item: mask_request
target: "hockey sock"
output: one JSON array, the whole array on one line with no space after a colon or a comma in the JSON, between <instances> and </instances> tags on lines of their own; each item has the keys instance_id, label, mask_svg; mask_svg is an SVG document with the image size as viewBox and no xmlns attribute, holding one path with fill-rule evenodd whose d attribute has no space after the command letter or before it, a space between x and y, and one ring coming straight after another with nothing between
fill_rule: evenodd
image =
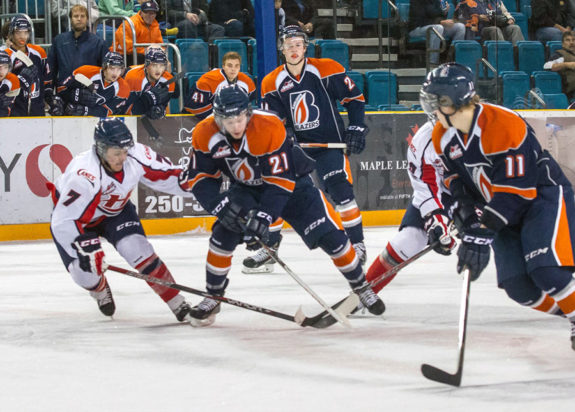
<instances>
[{"instance_id":1,"label":"hockey sock","mask_svg":"<svg viewBox=\"0 0 575 412\"><path fill-rule=\"evenodd\" d=\"M274 245L280 241L281 237L281 230L283 226L284 221L282 218L278 218L270 225L269 229L269 233L268 244L270 245Z\"/></svg>"},{"instance_id":2,"label":"hockey sock","mask_svg":"<svg viewBox=\"0 0 575 412\"><path fill-rule=\"evenodd\" d=\"M97 285L92 288L86 289L89 290L91 292L99 292L103 291L106 287L108 283L106 277L103 275L102 275Z\"/></svg>"},{"instance_id":3,"label":"hockey sock","mask_svg":"<svg viewBox=\"0 0 575 412\"><path fill-rule=\"evenodd\" d=\"M365 277L359 259L356 254L355 250L347 237L340 231L333 231L323 236L320 240L319 245L330 257L337 268L349 282L352 288L359 286L365 281Z\"/></svg>"},{"instance_id":4,"label":"hockey sock","mask_svg":"<svg viewBox=\"0 0 575 412\"><path fill-rule=\"evenodd\" d=\"M144 261L135 267L141 273L149 276L155 278L172 283L176 282L175 281L164 262L155 254L144 260ZM179 292L176 290L155 283L147 282L154 292L159 295L164 302L167 302L176 296Z\"/></svg>"},{"instance_id":5,"label":"hockey sock","mask_svg":"<svg viewBox=\"0 0 575 412\"><path fill-rule=\"evenodd\" d=\"M366 276L367 281L371 283L373 281L377 279L386 272L403 261L395 252L389 242L383 251L376 258L368 270ZM379 293L383 288L393 280L397 273L396 273L389 276L372 288L375 293Z\"/></svg>"},{"instance_id":6,"label":"hockey sock","mask_svg":"<svg viewBox=\"0 0 575 412\"><path fill-rule=\"evenodd\" d=\"M551 296L559 307L565 316L569 318L575 318L575 280L572 273L569 269L562 267L541 267L533 271L530 275L534 282Z\"/></svg>"},{"instance_id":7,"label":"hockey sock","mask_svg":"<svg viewBox=\"0 0 575 412\"><path fill-rule=\"evenodd\" d=\"M362 221L362 217L359 209L355 201L354 201L345 205L339 205L335 208L339 214L341 218L344 229L350 240L353 244L363 242L364 239Z\"/></svg>"},{"instance_id":8,"label":"hockey sock","mask_svg":"<svg viewBox=\"0 0 575 412\"><path fill-rule=\"evenodd\" d=\"M225 288L227 276L231 268L233 251L226 251L217 247L210 241L206 265L206 280L207 286L206 288L209 293L216 294L220 293Z\"/></svg>"}]
</instances>

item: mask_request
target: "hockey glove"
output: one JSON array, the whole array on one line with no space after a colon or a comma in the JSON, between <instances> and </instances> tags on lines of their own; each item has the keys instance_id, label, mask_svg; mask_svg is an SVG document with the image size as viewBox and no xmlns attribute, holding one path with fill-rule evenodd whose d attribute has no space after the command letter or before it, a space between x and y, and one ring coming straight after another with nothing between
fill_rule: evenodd
<instances>
[{"instance_id":1,"label":"hockey glove","mask_svg":"<svg viewBox=\"0 0 575 412\"><path fill-rule=\"evenodd\" d=\"M72 244L72 246L77 252L80 268L85 271L94 273L100 276L102 276L104 272L104 259L105 255L100 242L99 236L94 233L88 232L77 237Z\"/></svg>"},{"instance_id":2,"label":"hockey glove","mask_svg":"<svg viewBox=\"0 0 575 412\"><path fill-rule=\"evenodd\" d=\"M161 106L157 105L151 107L146 114L146 118L147 117L153 120L163 118L165 115L165 110L164 106Z\"/></svg>"},{"instance_id":3,"label":"hockey glove","mask_svg":"<svg viewBox=\"0 0 575 412\"><path fill-rule=\"evenodd\" d=\"M256 250L261 247L259 240L267 244L269 236L269 227L273 221L272 216L262 211L254 209L249 211L247 221L245 225L244 240L247 250Z\"/></svg>"},{"instance_id":4,"label":"hockey glove","mask_svg":"<svg viewBox=\"0 0 575 412\"><path fill-rule=\"evenodd\" d=\"M170 98L170 93L167 87L163 86L157 86L143 92L142 94L142 98L147 108L151 108L153 106L164 106L169 102Z\"/></svg>"},{"instance_id":5,"label":"hockey glove","mask_svg":"<svg viewBox=\"0 0 575 412\"><path fill-rule=\"evenodd\" d=\"M14 102L15 98L14 96L9 96L6 94L0 94L0 109L7 109L11 107Z\"/></svg>"},{"instance_id":6,"label":"hockey glove","mask_svg":"<svg viewBox=\"0 0 575 412\"><path fill-rule=\"evenodd\" d=\"M26 90L29 91L34 83L38 78L38 68L34 65L28 66L22 68L18 74L18 78L23 85Z\"/></svg>"},{"instance_id":7,"label":"hockey glove","mask_svg":"<svg viewBox=\"0 0 575 412\"><path fill-rule=\"evenodd\" d=\"M49 102L49 114L52 116L63 116L64 114L64 103L60 96L53 96Z\"/></svg>"},{"instance_id":8,"label":"hockey glove","mask_svg":"<svg viewBox=\"0 0 575 412\"><path fill-rule=\"evenodd\" d=\"M220 223L227 229L235 233L243 234L243 228L241 222L243 220L245 220L245 215L240 205L233 203L227 196L221 201L219 202L217 206L213 209L211 213L217 216Z\"/></svg>"},{"instance_id":9,"label":"hockey glove","mask_svg":"<svg viewBox=\"0 0 575 412\"><path fill-rule=\"evenodd\" d=\"M449 226L449 220L442 210L436 210L430 213L425 223L424 229L427 231L429 244L436 244L433 249L436 252L443 255L450 255L456 244L455 238L451 236Z\"/></svg>"},{"instance_id":10,"label":"hockey glove","mask_svg":"<svg viewBox=\"0 0 575 412\"><path fill-rule=\"evenodd\" d=\"M466 229L461 235L461 243L457 253L458 257L457 272L461 273L465 268L469 269L471 281L475 281L488 264L490 257L490 247L494 238L494 232L486 228L476 227Z\"/></svg>"},{"instance_id":11,"label":"hockey glove","mask_svg":"<svg viewBox=\"0 0 575 412\"><path fill-rule=\"evenodd\" d=\"M89 107L94 107L103 103L104 99L96 94L85 88L77 88L73 90L72 97L72 102L78 104Z\"/></svg>"},{"instance_id":12,"label":"hockey glove","mask_svg":"<svg viewBox=\"0 0 575 412\"><path fill-rule=\"evenodd\" d=\"M367 126L349 125L345 133L345 142L347 145L347 152L351 154L357 154L361 153L364 149L366 144L365 139L370 129Z\"/></svg>"},{"instance_id":13,"label":"hockey glove","mask_svg":"<svg viewBox=\"0 0 575 412\"><path fill-rule=\"evenodd\" d=\"M86 106L81 105L77 104L67 104L66 108L65 109L65 114L68 116L87 116L90 109Z\"/></svg>"}]
</instances>

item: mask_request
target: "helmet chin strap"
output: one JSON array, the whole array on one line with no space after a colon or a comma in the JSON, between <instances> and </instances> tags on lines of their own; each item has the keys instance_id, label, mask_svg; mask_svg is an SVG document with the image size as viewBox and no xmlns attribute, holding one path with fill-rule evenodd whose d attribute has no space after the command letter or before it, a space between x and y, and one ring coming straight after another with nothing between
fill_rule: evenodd
<instances>
[{"instance_id":1,"label":"helmet chin strap","mask_svg":"<svg viewBox=\"0 0 575 412\"><path fill-rule=\"evenodd\" d=\"M439 110L441 113L445 118L447 122L450 127L454 127L450 119L450 117L456 113L456 110L454 113L450 114L446 114L442 109L443 106L439 106Z\"/></svg>"}]
</instances>

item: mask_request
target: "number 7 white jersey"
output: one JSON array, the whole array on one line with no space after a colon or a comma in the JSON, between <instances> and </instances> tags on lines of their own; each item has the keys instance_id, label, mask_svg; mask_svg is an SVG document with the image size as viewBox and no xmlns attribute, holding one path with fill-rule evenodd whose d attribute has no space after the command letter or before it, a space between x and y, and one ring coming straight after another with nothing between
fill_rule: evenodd
<instances>
[{"instance_id":1,"label":"number 7 white jersey","mask_svg":"<svg viewBox=\"0 0 575 412\"><path fill-rule=\"evenodd\" d=\"M94 148L78 155L71 161L63 175L58 178L55 184L54 198L55 204L51 219L51 228L53 235L72 257L75 253L70 245L78 235L84 232L83 228L87 225L98 222L106 217L118 215L128 203L132 192L140 182L157 191L187 197L193 197L192 193L184 191L179 185L178 179L182 169L172 164L170 160L158 154L147 146L137 143L129 151L121 173L108 172L100 162Z\"/></svg>"}]
</instances>

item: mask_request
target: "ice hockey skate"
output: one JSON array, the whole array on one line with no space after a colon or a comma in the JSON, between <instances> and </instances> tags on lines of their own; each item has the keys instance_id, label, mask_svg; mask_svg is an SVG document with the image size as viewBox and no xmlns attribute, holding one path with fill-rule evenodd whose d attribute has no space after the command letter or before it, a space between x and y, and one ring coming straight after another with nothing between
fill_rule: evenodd
<instances>
[{"instance_id":1,"label":"ice hockey skate","mask_svg":"<svg viewBox=\"0 0 575 412\"><path fill-rule=\"evenodd\" d=\"M361 266L365 266L367 260L367 256L365 244L363 242L360 242L353 244L356 254L360 262Z\"/></svg>"},{"instance_id":2,"label":"ice hockey skate","mask_svg":"<svg viewBox=\"0 0 575 412\"><path fill-rule=\"evenodd\" d=\"M89 291L90 295L97 301L99 309L104 316L112 316L115 312L115 302L114 302L111 290L107 282L106 283L105 288L100 291Z\"/></svg>"},{"instance_id":3,"label":"ice hockey skate","mask_svg":"<svg viewBox=\"0 0 575 412\"><path fill-rule=\"evenodd\" d=\"M359 296L361 304L351 313L355 313L363 307L367 308L367 309L371 314L379 316L385 312L385 306L384 302L380 299L378 295L373 292L369 283L366 282L360 286L353 289L355 293Z\"/></svg>"},{"instance_id":4,"label":"ice hockey skate","mask_svg":"<svg viewBox=\"0 0 575 412\"><path fill-rule=\"evenodd\" d=\"M192 308L179 293L173 298L169 301L167 303L171 310L174 314L179 322L190 322L191 324L192 319L190 313Z\"/></svg>"},{"instance_id":5,"label":"ice hockey skate","mask_svg":"<svg viewBox=\"0 0 575 412\"><path fill-rule=\"evenodd\" d=\"M265 249L261 248L253 255L244 259L243 262L242 273L247 274L270 273L274 272L274 265L275 261L273 259ZM269 247L277 253L280 244L282 239L281 234L279 240L273 245Z\"/></svg>"},{"instance_id":6,"label":"ice hockey skate","mask_svg":"<svg viewBox=\"0 0 575 412\"><path fill-rule=\"evenodd\" d=\"M210 298L204 298L199 304L191 308L189 315L190 315L190 322L192 326L197 327L201 327L208 326L214 323L216 315L220 312L220 308L221 304L220 302Z\"/></svg>"}]
</instances>

